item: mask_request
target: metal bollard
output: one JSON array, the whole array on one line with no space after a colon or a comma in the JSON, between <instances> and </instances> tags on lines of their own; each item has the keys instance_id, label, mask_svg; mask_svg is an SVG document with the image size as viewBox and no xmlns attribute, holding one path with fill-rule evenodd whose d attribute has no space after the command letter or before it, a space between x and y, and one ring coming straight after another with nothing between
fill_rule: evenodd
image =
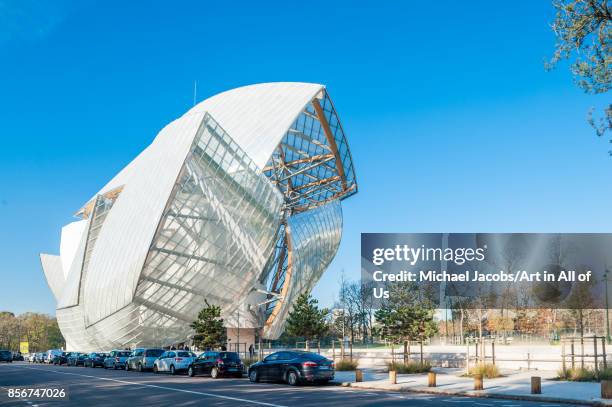
<instances>
[{"instance_id":1,"label":"metal bollard","mask_svg":"<svg viewBox=\"0 0 612 407\"><path fill-rule=\"evenodd\" d=\"M482 390L484 389L483 384L483 379L482 375L478 374L474 376L474 390Z\"/></svg>"},{"instance_id":2,"label":"metal bollard","mask_svg":"<svg viewBox=\"0 0 612 407\"><path fill-rule=\"evenodd\" d=\"M363 373L361 369L356 369L355 372L356 382L362 382L363 380Z\"/></svg>"},{"instance_id":3,"label":"metal bollard","mask_svg":"<svg viewBox=\"0 0 612 407\"><path fill-rule=\"evenodd\" d=\"M397 384L397 371L391 370L389 372L389 378L390 384Z\"/></svg>"},{"instance_id":4,"label":"metal bollard","mask_svg":"<svg viewBox=\"0 0 612 407\"><path fill-rule=\"evenodd\" d=\"M541 377L533 376L531 378L531 394L541 394Z\"/></svg>"},{"instance_id":5,"label":"metal bollard","mask_svg":"<svg viewBox=\"0 0 612 407\"><path fill-rule=\"evenodd\" d=\"M436 387L436 373L434 372L428 372L428 387Z\"/></svg>"},{"instance_id":6,"label":"metal bollard","mask_svg":"<svg viewBox=\"0 0 612 407\"><path fill-rule=\"evenodd\" d=\"M602 380L601 383L601 398L606 399L612 399L612 380Z\"/></svg>"}]
</instances>

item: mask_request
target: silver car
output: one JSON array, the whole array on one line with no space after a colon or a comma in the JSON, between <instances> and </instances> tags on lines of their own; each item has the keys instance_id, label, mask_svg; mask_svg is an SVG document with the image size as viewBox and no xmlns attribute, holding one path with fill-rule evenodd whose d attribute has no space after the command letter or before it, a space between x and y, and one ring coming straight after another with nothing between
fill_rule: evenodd
<instances>
[{"instance_id":1,"label":"silver car","mask_svg":"<svg viewBox=\"0 0 612 407\"><path fill-rule=\"evenodd\" d=\"M170 372L170 374L174 375L182 371L187 371L188 367L193 363L197 356L193 352L181 350L171 350L163 353L160 357L155 360L153 367L153 373Z\"/></svg>"},{"instance_id":2,"label":"silver car","mask_svg":"<svg viewBox=\"0 0 612 407\"><path fill-rule=\"evenodd\" d=\"M138 348L133 351L131 356L127 360L125 366L125 370L137 370L140 372L147 370L153 369L154 361L164 353L164 349L148 348Z\"/></svg>"},{"instance_id":3,"label":"silver car","mask_svg":"<svg viewBox=\"0 0 612 407\"><path fill-rule=\"evenodd\" d=\"M122 369L125 367L125 363L130 356L132 352L129 350L114 350L110 352L108 357L104 361L104 368Z\"/></svg>"}]
</instances>

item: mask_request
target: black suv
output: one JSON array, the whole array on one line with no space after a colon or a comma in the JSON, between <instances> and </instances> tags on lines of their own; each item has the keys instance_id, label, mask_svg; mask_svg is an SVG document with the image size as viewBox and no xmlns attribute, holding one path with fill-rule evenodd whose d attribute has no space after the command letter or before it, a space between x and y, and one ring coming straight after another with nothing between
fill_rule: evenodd
<instances>
[{"instance_id":1,"label":"black suv","mask_svg":"<svg viewBox=\"0 0 612 407\"><path fill-rule=\"evenodd\" d=\"M83 363L84 367L90 367L94 368L99 366L100 367L104 367L104 359L110 356L106 353L92 352L94 353L89 353L84 359Z\"/></svg>"},{"instance_id":2,"label":"black suv","mask_svg":"<svg viewBox=\"0 0 612 407\"><path fill-rule=\"evenodd\" d=\"M53 365L60 365L67 364L68 358L68 357L70 354L70 352L61 352L63 353L54 356L52 360Z\"/></svg>"},{"instance_id":3,"label":"black suv","mask_svg":"<svg viewBox=\"0 0 612 407\"><path fill-rule=\"evenodd\" d=\"M0 350L0 362L3 362L12 363L13 359L13 356L11 351L5 350Z\"/></svg>"},{"instance_id":4,"label":"black suv","mask_svg":"<svg viewBox=\"0 0 612 407\"><path fill-rule=\"evenodd\" d=\"M302 382L317 382L326 383L334 378L334 362L318 354L309 352L299 351L282 351L271 354L262 361L249 366L248 374L250 382L269 381L283 381L294 386Z\"/></svg>"},{"instance_id":5,"label":"black suv","mask_svg":"<svg viewBox=\"0 0 612 407\"><path fill-rule=\"evenodd\" d=\"M70 366L84 366L84 362L86 357L87 357L87 354L78 352L73 352L68 356L67 361L67 365Z\"/></svg>"},{"instance_id":6,"label":"black suv","mask_svg":"<svg viewBox=\"0 0 612 407\"><path fill-rule=\"evenodd\" d=\"M195 359L188 369L187 374L192 377L196 375L205 374L210 374L211 378L216 378L229 375L237 377L242 377L244 367L237 352L205 352Z\"/></svg>"}]
</instances>

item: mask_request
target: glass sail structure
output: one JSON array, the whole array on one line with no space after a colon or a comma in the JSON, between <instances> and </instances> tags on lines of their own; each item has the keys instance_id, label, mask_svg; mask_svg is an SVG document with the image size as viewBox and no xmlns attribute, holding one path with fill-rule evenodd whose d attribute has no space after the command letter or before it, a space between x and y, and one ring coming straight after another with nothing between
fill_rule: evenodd
<instances>
[{"instance_id":1,"label":"glass sail structure","mask_svg":"<svg viewBox=\"0 0 612 407\"><path fill-rule=\"evenodd\" d=\"M60 255L41 254L41 262L50 287L58 302L57 318L69 350L90 351L130 346L162 346L189 341L192 334L190 324L206 303L220 305L227 328L255 328L262 337L273 339L279 336L296 297L311 290L332 260L340 244L342 231L342 200L358 192L355 172L347 141L333 104L323 85L303 83L267 83L235 89L208 98L162 129L153 142L76 212L77 220L63 229Z\"/></svg>"}]
</instances>

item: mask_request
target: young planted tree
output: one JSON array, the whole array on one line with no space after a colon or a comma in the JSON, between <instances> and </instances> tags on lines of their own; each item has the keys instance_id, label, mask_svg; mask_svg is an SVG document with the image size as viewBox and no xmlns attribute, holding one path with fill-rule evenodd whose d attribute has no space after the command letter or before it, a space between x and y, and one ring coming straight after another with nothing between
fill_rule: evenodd
<instances>
[{"instance_id":1,"label":"young planted tree","mask_svg":"<svg viewBox=\"0 0 612 407\"><path fill-rule=\"evenodd\" d=\"M285 331L287 335L291 336L304 338L306 342L306 349L309 350L308 342L315 339L320 339L324 334L328 332L328 327L327 320L329 313L329 309L319 309L318 305L318 301L307 294L303 294L298 297L292 310L289 314L287 319Z\"/></svg>"},{"instance_id":2,"label":"young planted tree","mask_svg":"<svg viewBox=\"0 0 612 407\"><path fill-rule=\"evenodd\" d=\"M417 340L421 343L432 336L437 332L437 326L433 318L434 310L430 300L429 294L425 296L414 283L396 283L390 289L390 296L388 300L383 303L381 308L376 311L376 318L380 323L381 327L380 329L382 336L390 340L395 343L403 343L404 347L404 364L408 363L410 351L409 345L411 341Z\"/></svg>"},{"instance_id":3,"label":"young planted tree","mask_svg":"<svg viewBox=\"0 0 612 407\"><path fill-rule=\"evenodd\" d=\"M199 312L197 320L191 323L191 327L196 331L193 339L194 345L204 349L213 349L220 348L225 345L227 338L226 328L223 325L223 320L221 317L221 310L219 306L211 305L205 300L206 306Z\"/></svg>"}]
</instances>

